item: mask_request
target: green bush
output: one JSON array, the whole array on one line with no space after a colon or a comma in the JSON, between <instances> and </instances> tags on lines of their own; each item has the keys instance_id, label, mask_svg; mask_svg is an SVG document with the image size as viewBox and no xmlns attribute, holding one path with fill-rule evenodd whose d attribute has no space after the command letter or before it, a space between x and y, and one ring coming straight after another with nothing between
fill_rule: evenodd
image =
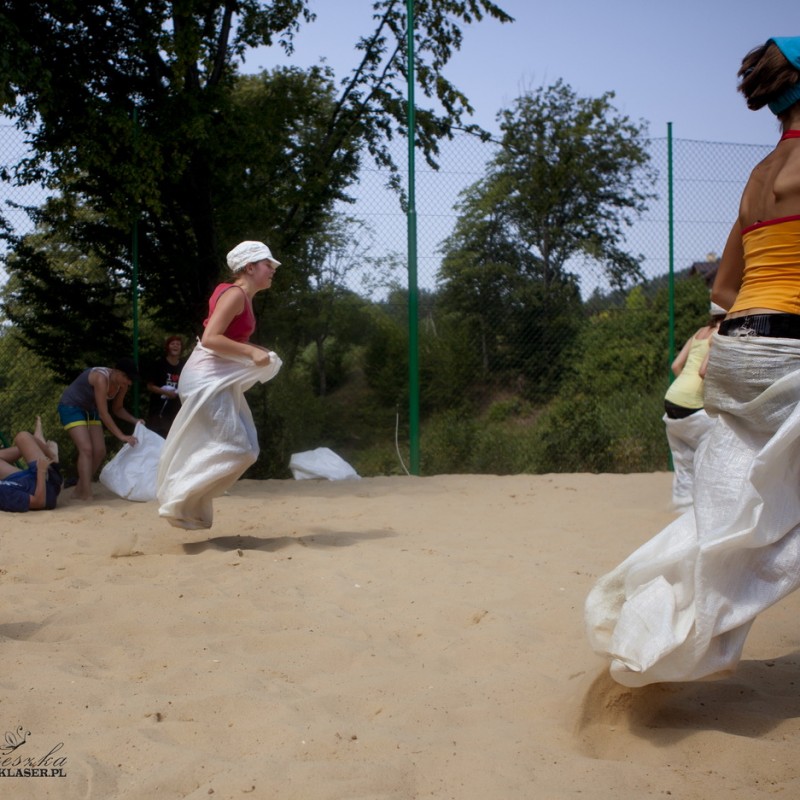
<instances>
[{"instance_id":1,"label":"green bush","mask_svg":"<svg viewBox=\"0 0 800 800\"><path fill-rule=\"evenodd\" d=\"M475 437L475 442L470 464L470 471L474 473L504 475L530 473L534 471L534 457L536 430L532 425L525 426L511 422L488 422L481 426Z\"/></svg>"},{"instance_id":2,"label":"green bush","mask_svg":"<svg viewBox=\"0 0 800 800\"><path fill-rule=\"evenodd\" d=\"M596 398L581 394L577 394L568 398L560 397L547 408L537 424L532 459L534 471L538 473L561 472L602 472L613 471L611 436L602 424L602 419Z\"/></svg>"},{"instance_id":3,"label":"green bush","mask_svg":"<svg viewBox=\"0 0 800 800\"><path fill-rule=\"evenodd\" d=\"M470 462L478 428L477 419L461 410L455 409L437 414L428 419L422 427L420 439L420 470L423 475L463 473L470 472Z\"/></svg>"},{"instance_id":4,"label":"green bush","mask_svg":"<svg viewBox=\"0 0 800 800\"><path fill-rule=\"evenodd\" d=\"M532 414L533 407L530 403L518 396L514 396L493 402L490 406L486 413L486 421L492 423L504 422L513 418L518 418Z\"/></svg>"}]
</instances>

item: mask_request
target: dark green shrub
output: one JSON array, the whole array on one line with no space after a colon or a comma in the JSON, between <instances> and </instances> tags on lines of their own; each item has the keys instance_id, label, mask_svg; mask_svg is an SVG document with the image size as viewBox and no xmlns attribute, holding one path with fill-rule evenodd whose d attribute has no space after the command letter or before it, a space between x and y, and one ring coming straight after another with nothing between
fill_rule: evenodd
<instances>
[{"instance_id":1,"label":"dark green shrub","mask_svg":"<svg viewBox=\"0 0 800 800\"><path fill-rule=\"evenodd\" d=\"M553 402L543 414L537 425L532 462L536 473L561 472L602 472L613 471L612 446L611 436L604 428L596 399L583 394L577 394L569 398L560 398Z\"/></svg>"},{"instance_id":2,"label":"dark green shrub","mask_svg":"<svg viewBox=\"0 0 800 800\"><path fill-rule=\"evenodd\" d=\"M454 409L434 415L422 426L420 445L421 455L421 473L425 475L442 474L454 474L470 472L470 464L478 426L478 422L473 416L462 411Z\"/></svg>"}]
</instances>

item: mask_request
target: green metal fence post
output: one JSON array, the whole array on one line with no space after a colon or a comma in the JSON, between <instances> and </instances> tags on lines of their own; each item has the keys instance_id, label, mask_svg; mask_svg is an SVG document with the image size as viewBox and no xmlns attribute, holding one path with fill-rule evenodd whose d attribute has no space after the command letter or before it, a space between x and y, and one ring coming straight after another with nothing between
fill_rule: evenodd
<instances>
[{"instance_id":1,"label":"green metal fence post","mask_svg":"<svg viewBox=\"0 0 800 800\"><path fill-rule=\"evenodd\" d=\"M414 67L414 0L407 0L407 65L408 87L408 209L407 213L408 229L408 304L409 346L409 428L410 450L410 470L413 475L420 475L419 420L419 372L418 349L418 298L417 275L417 239L415 193L415 112L414 89L415 78Z\"/></svg>"},{"instance_id":2,"label":"green metal fence post","mask_svg":"<svg viewBox=\"0 0 800 800\"><path fill-rule=\"evenodd\" d=\"M675 296L674 273L674 209L673 176L672 122L667 122L667 129L668 188L668 215L669 279L668 283L669 293L668 322L669 350L668 367L670 384L674 379L672 366L675 356ZM671 449L668 448L669 452L668 463L670 471L674 468Z\"/></svg>"},{"instance_id":3,"label":"green metal fence post","mask_svg":"<svg viewBox=\"0 0 800 800\"><path fill-rule=\"evenodd\" d=\"M133 200L136 204L132 226L132 301L133 341L133 359L138 368L139 362L139 318L138 295L138 268L139 264L138 243L138 196ZM138 109L134 103L133 112L133 156L135 162L137 158L138 136ZM136 381L133 394L133 415L138 418L140 414L140 381Z\"/></svg>"},{"instance_id":4,"label":"green metal fence post","mask_svg":"<svg viewBox=\"0 0 800 800\"><path fill-rule=\"evenodd\" d=\"M669 337L669 353L670 375L672 380L671 364L675 357L675 306L674 265L674 205L673 172L672 127L672 123L668 122L667 127L668 161L668 214L669 236Z\"/></svg>"}]
</instances>

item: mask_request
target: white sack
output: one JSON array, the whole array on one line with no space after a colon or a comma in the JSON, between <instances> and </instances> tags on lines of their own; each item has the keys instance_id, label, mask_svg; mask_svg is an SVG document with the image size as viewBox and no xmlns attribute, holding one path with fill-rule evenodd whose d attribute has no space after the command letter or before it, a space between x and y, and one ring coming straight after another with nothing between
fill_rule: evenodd
<instances>
[{"instance_id":1,"label":"white sack","mask_svg":"<svg viewBox=\"0 0 800 800\"><path fill-rule=\"evenodd\" d=\"M126 443L118 452L103 468L99 477L101 484L122 498L132 501L143 502L156 500L156 482L159 462L165 441L159 434L146 428L142 423L137 423L133 434L138 440L136 445L132 446Z\"/></svg>"},{"instance_id":2,"label":"white sack","mask_svg":"<svg viewBox=\"0 0 800 800\"><path fill-rule=\"evenodd\" d=\"M325 447L321 447L313 450L292 454L289 465L295 479L320 479L335 480L361 478L352 466L330 449Z\"/></svg>"},{"instance_id":3,"label":"white sack","mask_svg":"<svg viewBox=\"0 0 800 800\"><path fill-rule=\"evenodd\" d=\"M612 678L627 686L639 686L659 682L694 680L732 670L738 663L747 633L757 614L799 587L800 576L800 340L725 337L715 334L705 381L705 410L717 419L696 464L694 506L597 582L585 604L587 631L593 649L609 658Z\"/></svg>"},{"instance_id":4,"label":"white sack","mask_svg":"<svg viewBox=\"0 0 800 800\"><path fill-rule=\"evenodd\" d=\"M169 432L159 465L158 484L159 515L177 527L188 529L210 528L213 520L213 498L222 494L256 461L259 451L256 431L251 413L243 393L257 382L266 382L277 374L282 364L278 356L271 352L269 365L262 367L255 366L251 360L220 355L198 344L181 372L178 389L182 404Z\"/></svg>"},{"instance_id":5,"label":"white sack","mask_svg":"<svg viewBox=\"0 0 800 800\"><path fill-rule=\"evenodd\" d=\"M673 465L672 508L677 511L684 511L692 505L695 470L695 465L700 447L710 432L715 421L702 409L687 417L680 419L671 419L665 414L663 418L666 428L666 433L672 456Z\"/></svg>"}]
</instances>

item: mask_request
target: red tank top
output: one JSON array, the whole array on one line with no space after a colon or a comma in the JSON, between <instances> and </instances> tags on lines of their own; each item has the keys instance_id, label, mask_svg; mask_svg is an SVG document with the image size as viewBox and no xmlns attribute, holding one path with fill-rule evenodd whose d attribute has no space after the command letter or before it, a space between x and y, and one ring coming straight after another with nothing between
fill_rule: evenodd
<instances>
[{"instance_id":1,"label":"red tank top","mask_svg":"<svg viewBox=\"0 0 800 800\"><path fill-rule=\"evenodd\" d=\"M256 324L251 302L245 293L245 309L231 321L224 333L227 337L238 342L247 343L255 330ZM209 313L202 326L206 327L219 299L224 292L232 287L239 289L244 293L242 289L235 284L229 283L222 283L216 287L209 300Z\"/></svg>"}]
</instances>

